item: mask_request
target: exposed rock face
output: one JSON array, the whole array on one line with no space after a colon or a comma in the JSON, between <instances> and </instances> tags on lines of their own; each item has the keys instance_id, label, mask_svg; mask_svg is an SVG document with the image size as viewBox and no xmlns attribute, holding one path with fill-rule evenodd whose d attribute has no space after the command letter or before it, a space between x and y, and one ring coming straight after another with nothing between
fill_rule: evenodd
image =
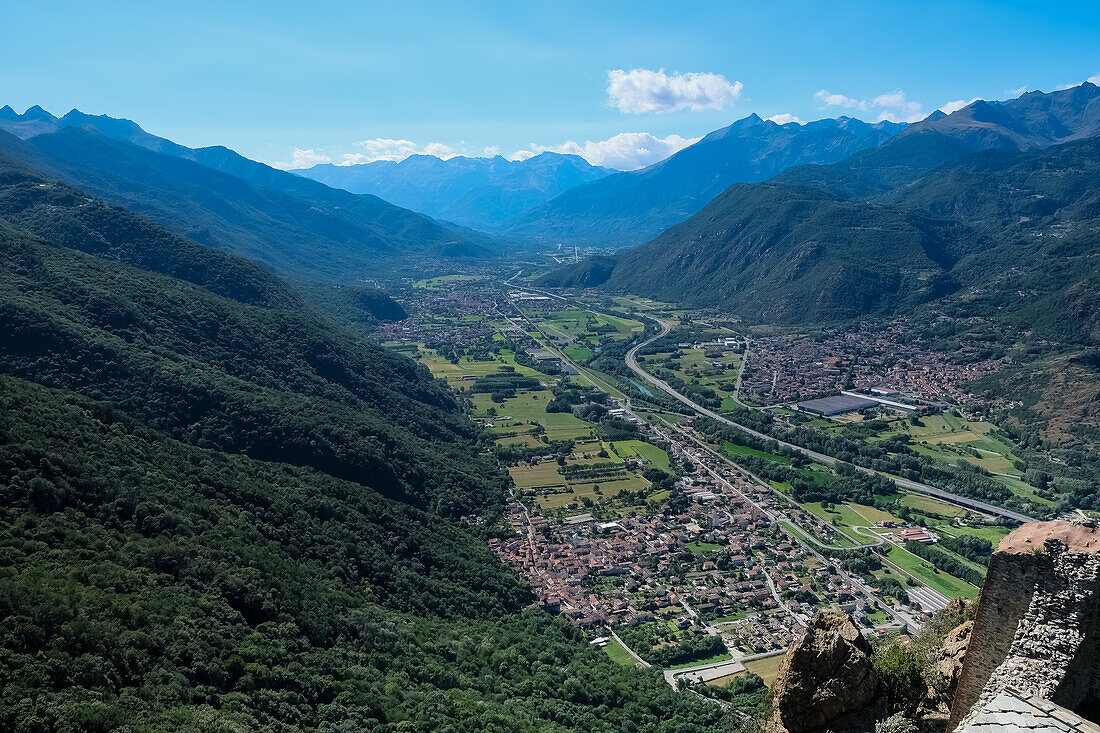
<instances>
[{"instance_id":1,"label":"exposed rock face","mask_svg":"<svg viewBox=\"0 0 1100 733\"><path fill-rule=\"evenodd\" d=\"M774 714L768 726L769 733L813 733L818 731L873 730L871 717L863 721L863 715L876 700L878 681L872 668L871 647L847 613L827 608L818 614L805 635L790 648L780 669L774 688Z\"/></svg>"},{"instance_id":2,"label":"exposed rock face","mask_svg":"<svg viewBox=\"0 0 1100 733\"><path fill-rule=\"evenodd\" d=\"M1094 719L1100 708L1100 556L1100 534L1093 521L1047 522L1024 525L1004 538L991 559L950 716L949 730L963 726L1010 686L1020 695L1033 696Z\"/></svg>"},{"instance_id":3,"label":"exposed rock face","mask_svg":"<svg viewBox=\"0 0 1100 733\"><path fill-rule=\"evenodd\" d=\"M931 668L927 675L928 688L917 712L916 716L920 729L929 733L945 731L948 722L951 704L955 694L973 625L973 621L968 621L951 630L946 634L940 647L931 661Z\"/></svg>"}]
</instances>

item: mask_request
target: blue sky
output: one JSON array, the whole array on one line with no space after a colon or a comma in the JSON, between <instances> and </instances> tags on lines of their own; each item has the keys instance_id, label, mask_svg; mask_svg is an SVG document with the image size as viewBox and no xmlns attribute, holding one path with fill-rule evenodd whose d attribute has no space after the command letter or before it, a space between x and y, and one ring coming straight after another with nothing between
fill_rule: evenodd
<instances>
[{"instance_id":1,"label":"blue sky","mask_svg":"<svg viewBox=\"0 0 1100 733\"><path fill-rule=\"evenodd\" d=\"M338 162L421 152L522 155L544 149L572 150L604 164L631 168L754 111L762 116L791 115L805 121L844 113L870 120L915 118L956 100L1007 98L1020 88L1049 90L1100 75L1100 3L946 2L596 2L225 2L154 3L146 2L5 3L0 31L0 101L20 110L37 103L58 115L72 108L134 119L148 130L191 146L224 144L260 161L292 164L325 158Z\"/></svg>"}]
</instances>

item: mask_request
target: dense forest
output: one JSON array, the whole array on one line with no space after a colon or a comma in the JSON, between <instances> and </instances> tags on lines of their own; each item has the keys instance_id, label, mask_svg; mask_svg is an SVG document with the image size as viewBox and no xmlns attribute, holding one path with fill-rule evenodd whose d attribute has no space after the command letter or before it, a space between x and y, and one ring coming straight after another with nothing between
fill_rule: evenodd
<instances>
[{"instance_id":1,"label":"dense forest","mask_svg":"<svg viewBox=\"0 0 1100 733\"><path fill-rule=\"evenodd\" d=\"M714 731L732 727L721 707L672 690L658 674L617 666L566 621L529 609L530 593L484 543L502 506L507 479L447 390L411 361L358 338L313 309L281 281L242 260L184 241L146 220L9 161L0 167L0 519L0 729L20 732L269 730L488 731L583 730Z\"/></svg>"}]
</instances>

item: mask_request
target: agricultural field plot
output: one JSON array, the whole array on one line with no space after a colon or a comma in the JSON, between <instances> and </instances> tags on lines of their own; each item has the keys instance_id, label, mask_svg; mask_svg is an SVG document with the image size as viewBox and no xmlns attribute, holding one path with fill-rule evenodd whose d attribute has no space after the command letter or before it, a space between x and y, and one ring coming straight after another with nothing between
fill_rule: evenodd
<instances>
[{"instance_id":1,"label":"agricultural field plot","mask_svg":"<svg viewBox=\"0 0 1100 733\"><path fill-rule=\"evenodd\" d=\"M887 555L890 561L931 588L950 598L964 597L970 599L976 598L979 589L960 579L941 571L937 571L931 563L908 552L903 548L895 546L888 546Z\"/></svg>"},{"instance_id":2,"label":"agricultural field plot","mask_svg":"<svg viewBox=\"0 0 1100 733\"><path fill-rule=\"evenodd\" d=\"M936 531L942 534L958 537L963 536L972 536L981 538L987 540L995 547L1010 531L1008 527L992 526L960 526L943 524L936 527Z\"/></svg>"},{"instance_id":3,"label":"agricultural field plot","mask_svg":"<svg viewBox=\"0 0 1100 733\"><path fill-rule=\"evenodd\" d=\"M755 660L751 660L743 663L747 671L753 673L761 677L766 685L770 688L774 683L778 675L779 669L785 657L785 653L779 653L774 655Z\"/></svg>"},{"instance_id":4,"label":"agricultural field plot","mask_svg":"<svg viewBox=\"0 0 1100 733\"><path fill-rule=\"evenodd\" d=\"M459 391L468 389L476 377L484 376L500 371L501 367L512 367L516 373L545 380L545 376L533 369L515 363L513 351L503 350L495 358L488 360L474 360L467 356L462 357L455 365L433 350L420 346L417 360L426 365L435 377L446 380L450 387Z\"/></svg>"},{"instance_id":5,"label":"agricultural field plot","mask_svg":"<svg viewBox=\"0 0 1100 733\"><path fill-rule=\"evenodd\" d=\"M913 510L931 516L936 516L952 518L969 516L969 511L961 507L927 496L915 494L907 494L901 498L900 504Z\"/></svg>"},{"instance_id":6,"label":"agricultural field plot","mask_svg":"<svg viewBox=\"0 0 1100 733\"><path fill-rule=\"evenodd\" d=\"M740 445L728 441L724 441L723 449L730 457L735 459L739 456L754 456L766 459L784 465L790 465L790 459L774 454L749 447Z\"/></svg>"},{"instance_id":7,"label":"agricultural field plot","mask_svg":"<svg viewBox=\"0 0 1100 733\"><path fill-rule=\"evenodd\" d=\"M524 391L498 404L491 405L496 409L497 416L493 421L493 432L521 432L532 429L536 423L544 427L547 440L578 440L593 439L595 426L578 418L571 413L546 413L546 407L552 396L549 390ZM485 404L485 400L479 396L475 406Z\"/></svg>"},{"instance_id":8,"label":"agricultural field plot","mask_svg":"<svg viewBox=\"0 0 1100 733\"><path fill-rule=\"evenodd\" d=\"M670 369L677 377L689 383L714 390L724 403L722 408L737 406L732 398L742 358L742 354L726 349L719 355L708 356L706 351L701 349L685 348L672 352L660 352L641 357L640 361L649 368L658 367ZM669 361L669 357L678 353L680 358Z\"/></svg>"},{"instance_id":9,"label":"agricultural field plot","mask_svg":"<svg viewBox=\"0 0 1100 733\"><path fill-rule=\"evenodd\" d=\"M486 275L456 274L446 275L422 279L412 283L412 287L419 289L438 290L448 286L463 282L469 282L488 279Z\"/></svg>"},{"instance_id":10,"label":"agricultural field plot","mask_svg":"<svg viewBox=\"0 0 1100 733\"><path fill-rule=\"evenodd\" d=\"M610 444L613 449L609 452L623 459L630 458L637 458L643 461L646 465L667 470L670 465L668 454L660 448L640 440L627 440L625 441L616 441Z\"/></svg>"},{"instance_id":11,"label":"agricultural field plot","mask_svg":"<svg viewBox=\"0 0 1100 733\"><path fill-rule=\"evenodd\" d=\"M567 358L574 362L585 363L594 356L595 352L592 348L576 343L570 343L561 350Z\"/></svg>"},{"instance_id":12,"label":"agricultural field plot","mask_svg":"<svg viewBox=\"0 0 1100 733\"><path fill-rule=\"evenodd\" d=\"M953 463L960 459L994 473L1018 476L1020 472L1014 465L1016 457L1010 444L994 434L996 427L988 422L974 422L953 414L946 413L920 418L921 425L912 425L903 419L892 424L890 434L907 433L910 437L914 450L930 457Z\"/></svg>"},{"instance_id":13,"label":"agricultural field plot","mask_svg":"<svg viewBox=\"0 0 1100 733\"><path fill-rule=\"evenodd\" d=\"M551 317L538 322L538 328L553 339L567 341L583 347L596 347L602 338L612 334L615 338L627 338L634 334L642 331L644 327L641 322L590 311L575 309L554 312Z\"/></svg>"},{"instance_id":14,"label":"agricultural field plot","mask_svg":"<svg viewBox=\"0 0 1100 733\"><path fill-rule=\"evenodd\" d=\"M853 512L866 521L866 525L875 525L887 522L902 523L901 519L887 512L872 506L850 502L845 505L853 511Z\"/></svg>"}]
</instances>

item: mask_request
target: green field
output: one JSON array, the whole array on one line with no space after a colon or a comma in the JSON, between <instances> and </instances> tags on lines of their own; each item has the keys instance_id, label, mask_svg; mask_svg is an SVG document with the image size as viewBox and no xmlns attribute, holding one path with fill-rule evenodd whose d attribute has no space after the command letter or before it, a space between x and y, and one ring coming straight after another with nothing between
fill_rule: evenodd
<instances>
[{"instance_id":1,"label":"green field","mask_svg":"<svg viewBox=\"0 0 1100 733\"><path fill-rule=\"evenodd\" d=\"M936 532L953 536L973 536L988 540L995 547L1010 531L1007 527L991 526L980 526L976 527L966 526L956 526L944 524L936 527Z\"/></svg>"},{"instance_id":2,"label":"green field","mask_svg":"<svg viewBox=\"0 0 1100 733\"><path fill-rule=\"evenodd\" d=\"M670 466L668 454L660 448L640 440L627 440L612 442L613 453L623 458L630 458L635 457L647 462L647 464L661 469L668 470Z\"/></svg>"},{"instance_id":3,"label":"green field","mask_svg":"<svg viewBox=\"0 0 1100 733\"><path fill-rule=\"evenodd\" d=\"M895 421L892 426L891 433L906 432L910 437L914 450L924 455L947 462L953 463L961 459L991 472L1019 475L1020 471L1013 464L1016 458L1009 443L993 434L996 429L991 423L970 421L948 413L920 418L922 425L913 426L904 420Z\"/></svg>"},{"instance_id":4,"label":"green field","mask_svg":"<svg viewBox=\"0 0 1100 733\"><path fill-rule=\"evenodd\" d=\"M902 548L890 545L887 554L889 560L930 587L950 598L966 597L972 599L977 597L978 589L968 583L941 571L937 571L930 563L908 552Z\"/></svg>"},{"instance_id":5,"label":"green field","mask_svg":"<svg viewBox=\"0 0 1100 733\"><path fill-rule=\"evenodd\" d=\"M554 312L551 317L538 323L539 330L551 338L557 340L573 341L575 346L590 347L598 345L601 338L607 334L598 332L594 329L610 326L614 329L614 338L627 338L633 334L642 331L644 327L640 321L629 320L590 311L575 309L568 309Z\"/></svg>"},{"instance_id":6,"label":"green field","mask_svg":"<svg viewBox=\"0 0 1100 733\"><path fill-rule=\"evenodd\" d=\"M732 458L748 455L764 458L784 465L790 465L790 459L774 454L749 447L740 445L725 440L723 450Z\"/></svg>"},{"instance_id":7,"label":"green field","mask_svg":"<svg viewBox=\"0 0 1100 733\"><path fill-rule=\"evenodd\" d=\"M723 545L699 541L692 541L685 545L687 549L694 553L701 553L721 550Z\"/></svg>"},{"instance_id":8,"label":"green field","mask_svg":"<svg viewBox=\"0 0 1100 733\"><path fill-rule=\"evenodd\" d=\"M766 685L771 687L778 675L779 669L785 657L785 653L778 653L778 654L756 660L752 660L744 663L746 671L754 673L761 677Z\"/></svg>"},{"instance_id":9,"label":"green field","mask_svg":"<svg viewBox=\"0 0 1100 733\"><path fill-rule=\"evenodd\" d=\"M733 390L741 364L742 354L729 350L722 351L720 356L708 357L703 349L685 348L677 350L680 358L673 360L676 366L670 369L676 376L684 381L713 389L722 400L722 409L732 409L738 405L732 398ZM655 354L643 356L640 361L651 368L655 365L664 368L668 368L666 362L673 352L660 352Z\"/></svg>"},{"instance_id":10,"label":"green field","mask_svg":"<svg viewBox=\"0 0 1100 733\"><path fill-rule=\"evenodd\" d=\"M495 358L483 361L475 360L465 356L460 359L457 364L453 364L432 350L421 347L418 360L430 369L434 377L446 380L453 389L462 390L468 389L473 380L462 380L464 376L483 376L500 371L501 367L512 367L517 373L545 380L546 376L531 368L516 364L513 351L503 350Z\"/></svg>"},{"instance_id":11,"label":"green field","mask_svg":"<svg viewBox=\"0 0 1100 733\"><path fill-rule=\"evenodd\" d=\"M732 659L732 655L728 653L720 653L710 657L695 660L672 666L667 668L673 670L720 662Z\"/></svg>"},{"instance_id":12,"label":"green field","mask_svg":"<svg viewBox=\"0 0 1100 733\"><path fill-rule=\"evenodd\" d=\"M422 289L437 290L449 285L461 282L473 281L485 279L487 277L482 275L450 274L450 275L440 276L422 279L412 283L414 288Z\"/></svg>"},{"instance_id":13,"label":"green field","mask_svg":"<svg viewBox=\"0 0 1100 733\"><path fill-rule=\"evenodd\" d=\"M638 663L615 638L611 638L603 648L613 662L623 666L634 666Z\"/></svg>"},{"instance_id":14,"label":"green field","mask_svg":"<svg viewBox=\"0 0 1100 733\"><path fill-rule=\"evenodd\" d=\"M915 494L908 494L899 501L902 505L919 512L952 518L969 516L969 512L961 507L927 496Z\"/></svg>"}]
</instances>

